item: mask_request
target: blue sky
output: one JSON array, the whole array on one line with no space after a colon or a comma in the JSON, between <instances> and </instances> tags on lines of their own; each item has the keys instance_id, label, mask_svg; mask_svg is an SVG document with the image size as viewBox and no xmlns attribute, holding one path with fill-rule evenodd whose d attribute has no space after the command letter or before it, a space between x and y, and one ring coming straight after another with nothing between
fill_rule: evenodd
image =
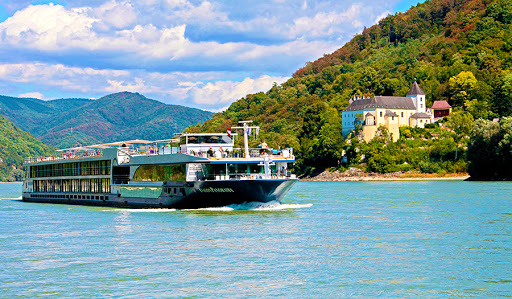
<instances>
[{"instance_id":1,"label":"blue sky","mask_svg":"<svg viewBox=\"0 0 512 299\"><path fill-rule=\"evenodd\" d=\"M250 93L268 90L274 82L281 83L287 80L293 72L305 64L339 48L365 27L371 26L387 15L406 10L422 1L398 0L348 0L326 1L290 0L249 0L245 1L225 0L64 0L55 1L5 0L0 3L0 94L13 96L34 97L46 100L68 97L98 98L114 92L125 91L139 92L151 98L171 104L179 104L214 111L225 109L234 101Z\"/></svg>"}]
</instances>

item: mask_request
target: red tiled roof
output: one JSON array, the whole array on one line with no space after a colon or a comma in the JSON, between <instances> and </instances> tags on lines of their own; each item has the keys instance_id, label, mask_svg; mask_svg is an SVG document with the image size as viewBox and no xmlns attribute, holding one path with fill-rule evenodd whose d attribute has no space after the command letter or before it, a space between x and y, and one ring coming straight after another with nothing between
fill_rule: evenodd
<instances>
[{"instance_id":1,"label":"red tiled roof","mask_svg":"<svg viewBox=\"0 0 512 299\"><path fill-rule=\"evenodd\" d=\"M452 108L448 103L447 101L434 101L433 105L432 105L431 109L448 109Z\"/></svg>"}]
</instances>

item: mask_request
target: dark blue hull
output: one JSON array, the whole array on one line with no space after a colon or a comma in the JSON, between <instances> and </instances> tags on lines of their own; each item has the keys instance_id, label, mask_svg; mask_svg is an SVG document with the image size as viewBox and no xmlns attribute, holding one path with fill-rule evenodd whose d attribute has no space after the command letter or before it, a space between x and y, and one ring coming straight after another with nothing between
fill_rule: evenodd
<instances>
[{"instance_id":1,"label":"dark blue hull","mask_svg":"<svg viewBox=\"0 0 512 299\"><path fill-rule=\"evenodd\" d=\"M59 203L134 208L162 208L191 209L226 206L233 204L241 204L245 202L261 202L280 201L296 182L296 179L279 179L261 180L224 180L206 181L186 182L171 185L179 192L164 192L157 198L124 197L114 194L87 194L65 193L23 193L23 200L30 202Z\"/></svg>"},{"instance_id":2,"label":"dark blue hull","mask_svg":"<svg viewBox=\"0 0 512 299\"><path fill-rule=\"evenodd\" d=\"M189 189L189 193L185 196L181 198L176 198L169 206L173 208L192 208L215 207L224 206L232 204L240 204L246 202L261 202L280 201L286 193L290 190L297 180L286 180L236 180L214 181L205 181L195 182L193 188Z\"/></svg>"}]
</instances>

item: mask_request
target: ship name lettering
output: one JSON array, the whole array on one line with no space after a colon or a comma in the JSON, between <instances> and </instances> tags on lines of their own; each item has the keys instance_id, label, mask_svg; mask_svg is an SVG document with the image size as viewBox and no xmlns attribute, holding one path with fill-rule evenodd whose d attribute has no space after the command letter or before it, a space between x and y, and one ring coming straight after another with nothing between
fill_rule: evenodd
<instances>
[{"instance_id":1,"label":"ship name lettering","mask_svg":"<svg viewBox=\"0 0 512 299\"><path fill-rule=\"evenodd\" d=\"M197 189L198 192L203 193L230 193L234 192L234 190L230 188L214 188L211 187L207 188L201 188Z\"/></svg>"}]
</instances>

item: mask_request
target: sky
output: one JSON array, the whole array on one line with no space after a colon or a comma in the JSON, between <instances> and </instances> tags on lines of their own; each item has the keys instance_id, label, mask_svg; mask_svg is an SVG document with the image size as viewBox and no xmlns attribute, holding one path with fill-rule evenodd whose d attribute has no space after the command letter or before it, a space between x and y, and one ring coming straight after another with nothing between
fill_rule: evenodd
<instances>
[{"instance_id":1,"label":"sky","mask_svg":"<svg viewBox=\"0 0 512 299\"><path fill-rule=\"evenodd\" d=\"M48 100L59 98L87 98L96 99L109 94L122 91L139 92L147 97L167 103L188 106L216 112L224 110L233 102L248 94L269 90L274 83L281 84L308 61L313 61L341 47L365 27L370 27L389 14L406 11L423 0L328 0L324 1L292 0L85 0L1 0L0 5L0 94L19 97L30 97Z\"/></svg>"}]
</instances>

